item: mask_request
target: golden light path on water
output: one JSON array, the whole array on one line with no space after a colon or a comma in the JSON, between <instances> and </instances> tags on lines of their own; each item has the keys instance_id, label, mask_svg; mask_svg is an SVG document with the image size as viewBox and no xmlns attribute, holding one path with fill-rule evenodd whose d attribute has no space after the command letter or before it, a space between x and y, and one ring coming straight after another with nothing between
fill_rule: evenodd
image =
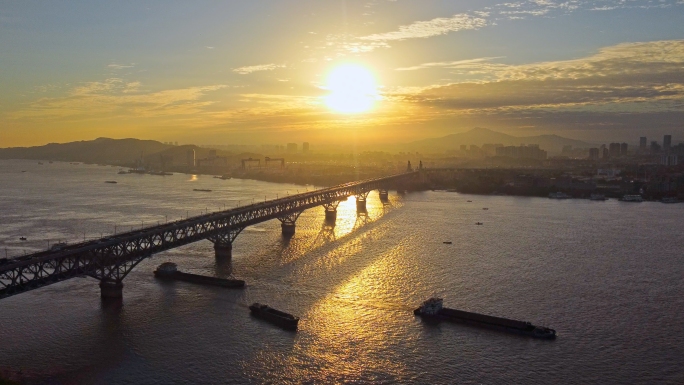
<instances>
[{"instance_id":1,"label":"golden light path on water","mask_svg":"<svg viewBox=\"0 0 684 385\"><path fill-rule=\"evenodd\" d=\"M312 383L334 383L341 378L363 378L383 382L378 373L392 372L401 377L409 376L407 366L393 356L397 343L405 346L411 344L404 334L406 320L403 302L399 298L403 289L412 279L406 276L407 262L404 252L410 237L381 254L373 257L370 253L369 244L382 241L389 233L397 230L381 225L360 237L353 237L309 264L298 273L306 277L320 276L321 272L338 270L362 260L362 268L334 287L322 299L315 301L301 318L299 331L294 339L290 355L274 355L268 347L257 354L258 368L252 368L261 373L284 373L278 380L283 382L308 380ZM340 242L361 226L379 220L387 211L395 208L368 202L368 213L359 215L356 211L355 197L351 197L339 205L336 226L330 227L328 235ZM381 332L378 328L380 324L396 333ZM309 246L315 248L319 242L314 240ZM255 375L263 381L268 378Z\"/></svg>"}]
</instances>

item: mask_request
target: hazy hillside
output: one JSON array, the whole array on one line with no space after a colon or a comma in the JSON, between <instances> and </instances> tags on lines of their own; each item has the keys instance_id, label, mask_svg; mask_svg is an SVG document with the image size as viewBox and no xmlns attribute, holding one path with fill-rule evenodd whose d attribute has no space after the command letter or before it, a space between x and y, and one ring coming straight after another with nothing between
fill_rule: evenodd
<instances>
[{"instance_id":1,"label":"hazy hillside","mask_svg":"<svg viewBox=\"0 0 684 385\"><path fill-rule=\"evenodd\" d=\"M410 143L406 145L406 149L410 151L439 152L458 149L460 145L474 145L481 146L484 144L502 144L507 146L525 144L538 144L541 148L550 152L560 152L563 146L570 145L574 147L587 148L592 146L588 143L555 135L546 135L523 137L518 137L498 132L484 128L475 128L467 132L449 135L444 137L427 139Z\"/></svg>"},{"instance_id":2,"label":"hazy hillside","mask_svg":"<svg viewBox=\"0 0 684 385\"><path fill-rule=\"evenodd\" d=\"M85 162L94 163L131 163L140 158L141 154L151 154L165 150L173 146L163 144L159 142L150 140L98 138L92 141L82 141L59 144L53 143L47 145L35 147L20 147L0 149L0 159L28 159Z\"/></svg>"}]
</instances>

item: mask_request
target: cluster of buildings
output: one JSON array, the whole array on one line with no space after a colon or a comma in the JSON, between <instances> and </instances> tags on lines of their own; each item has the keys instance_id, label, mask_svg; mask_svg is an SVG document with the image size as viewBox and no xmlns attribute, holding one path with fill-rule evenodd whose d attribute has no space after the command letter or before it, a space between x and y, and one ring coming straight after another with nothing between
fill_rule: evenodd
<instances>
[{"instance_id":1,"label":"cluster of buildings","mask_svg":"<svg viewBox=\"0 0 684 385\"><path fill-rule=\"evenodd\" d=\"M548 155L546 151L540 149L539 145L535 144L515 146L505 146L502 144L485 144L480 147L476 145L461 145L458 155L469 158L496 157L506 157L518 159L527 159L546 160Z\"/></svg>"},{"instance_id":2,"label":"cluster of buildings","mask_svg":"<svg viewBox=\"0 0 684 385\"><path fill-rule=\"evenodd\" d=\"M610 143L607 147L605 144L598 148L589 148L589 160L599 161L620 158L647 156L656 156L659 164L666 166L674 166L678 165L678 160L680 153L684 151L684 145L680 144L674 147L672 145L672 135L664 135L662 146L656 141L651 141L649 147L647 137L640 137L638 149L631 152L627 143Z\"/></svg>"}]
</instances>

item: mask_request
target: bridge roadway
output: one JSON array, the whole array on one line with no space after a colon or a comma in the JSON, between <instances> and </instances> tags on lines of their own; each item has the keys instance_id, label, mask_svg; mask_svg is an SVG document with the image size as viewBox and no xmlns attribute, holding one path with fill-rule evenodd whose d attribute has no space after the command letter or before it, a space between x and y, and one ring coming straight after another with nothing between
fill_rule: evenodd
<instances>
[{"instance_id":1,"label":"bridge roadway","mask_svg":"<svg viewBox=\"0 0 684 385\"><path fill-rule=\"evenodd\" d=\"M283 236L294 236L296 220L303 211L318 206L325 206L326 221L335 221L337 204L352 195L356 196L358 211L365 211L365 199L372 190L379 190L381 199L387 199L387 190L395 184L414 178L416 171L386 177L354 182L227 210L203 215L130 232L122 233L100 239L66 246L7 260L0 260L0 299L80 276L89 276L99 280L102 298L120 298L122 294L122 280L138 263L154 254L202 240L207 239L213 242L217 258L231 258L232 242L245 227L273 219L281 220Z\"/></svg>"}]
</instances>

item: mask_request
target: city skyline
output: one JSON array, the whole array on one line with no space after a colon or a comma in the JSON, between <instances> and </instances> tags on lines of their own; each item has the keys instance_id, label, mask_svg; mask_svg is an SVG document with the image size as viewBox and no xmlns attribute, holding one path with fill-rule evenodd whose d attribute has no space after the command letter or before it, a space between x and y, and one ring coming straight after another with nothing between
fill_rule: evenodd
<instances>
[{"instance_id":1,"label":"city skyline","mask_svg":"<svg viewBox=\"0 0 684 385\"><path fill-rule=\"evenodd\" d=\"M94 4L74 1L66 5L15 3L0 5L0 47L5 53L0 60L0 76L4 81L0 97L0 141L3 147L37 145L109 137L129 137L199 143L256 144L267 142L358 143L370 142L403 143L485 127L517 136L553 134L591 142L609 142L627 137L672 135L675 142L684 137L684 79L680 71L684 58L684 5L679 1L525 1L509 3L490 1L443 2L347 1L324 3L267 1L256 4L203 2L198 5L151 1L132 4Z\"/></svg>"}]
</instances>

